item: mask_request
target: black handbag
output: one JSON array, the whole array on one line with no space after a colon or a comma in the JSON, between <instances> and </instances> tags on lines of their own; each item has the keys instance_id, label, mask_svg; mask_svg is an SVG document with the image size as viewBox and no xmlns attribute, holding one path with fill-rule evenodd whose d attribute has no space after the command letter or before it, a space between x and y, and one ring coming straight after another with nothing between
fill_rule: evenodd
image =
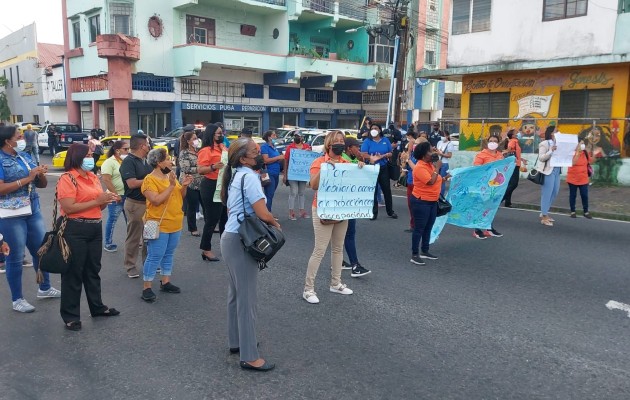
<instances>
[{"instance_id":1,"label":"black handbag","mask_svg":"<svg viewBox=\"0 0 630 400\"><path fill-rule=\"evenodd\" d=\"M437 204L437 217L443 216L447 214L452 210L452 206L450 202L447 201L443 195L440 195Z\"/></svg>"},{"instance_id":2,"label":"black handbag","mask_svg":"<svg viewBox=\"0 0 630 400\"><path fill-rule=\"evenodd\" d=\"M281 249L285 242L285 238L281 230L264 222L254 214L252 216L245 211L244 186L245 174L243 174L241 181L241 191L243 206L243 213L238 215L238 220L240 224L238 231L245 250L249 254L258 262L258 267L261 270L267 267L266 263L271 260L276 253Z\"/></svg>"},{"instance_id":3,"label":"black handbag","mask_svg":"<svg viewBox=\"0 0 630 400\"><path fill-rule=\"evenodd\" d=\"M400 178L401 174L401 171L399 166L395 163L388 161L387 163L388 173L390 180L396 181Z\"/></svg>"},{"instance_id":4,"label":"black handbag","mask_svg":"<svg viewBox=\"0 0 630 400\"><path fill-rule=\"evenodd\" d=\"M401 186L406 187L408 186L407 179L407 174L401 174L398 180L398 184Z\"/></svg>"},{"instance_id":5,"label":"black handbag","mask_svg":"<svg viewBox=\"0 0 630 400\"><path fill-rule=\"evenodd\" d=\"M52 230L46 233L37 254L39 258L39 267L37 277L38 283L44 282L42 272L61 274L65 273L69 267L71 256L71 251L63 235L67 224L68 219L66 215L57 219L57 207L58 203L56 190L54 199L53 212L53 221ZM76 188L77 183L73 175L69 173L67 174Z\"/></svg>"},{"instance_id":6,"label":"black handbag","mask_svg":"<svg viewBox=\"0 0 630 400\"><path fill-rule=\"evenodd\" d=\"M528 180L538 185L544 185L545 175L543 174L534 167L528 174L527 177ZM546 168L547 161L546 163L545 161L544 168L542 169ZM538 156L535 165L537 165L538 160Z\"/></svg>"}]
</instances>

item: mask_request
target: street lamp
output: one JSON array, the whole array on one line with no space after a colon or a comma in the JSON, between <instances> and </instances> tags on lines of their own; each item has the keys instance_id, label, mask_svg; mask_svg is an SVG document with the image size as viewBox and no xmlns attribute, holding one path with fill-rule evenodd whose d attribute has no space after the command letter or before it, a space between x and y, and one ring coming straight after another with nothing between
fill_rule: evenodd
<instances>
[{"instance_id":1,"label":"street lamp","mask_svg":"<svg viewBox=\"0 0 630 400\"><path fill-rule=\"evenodd\" d=\"M360 30L360 29L364 29L368 30L369 29L365 26L361 26L357 28L353 28L345 30L345 33L354 33Z\"/></svg>"}]
</instances>

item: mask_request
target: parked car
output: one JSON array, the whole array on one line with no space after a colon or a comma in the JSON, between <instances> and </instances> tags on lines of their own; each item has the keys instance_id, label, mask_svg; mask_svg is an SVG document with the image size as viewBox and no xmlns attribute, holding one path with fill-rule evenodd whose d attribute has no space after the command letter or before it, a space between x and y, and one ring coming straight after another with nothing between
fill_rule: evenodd
<instances>
[{"instance_id":1,"label":"parked car","mask_svg":"<svg viewBox=\"0 0 630 400\"><path fill-rule=\"evenodd\" d=\"M180 138L183 133L183 126L170 131L162 136L151 139L155 147L163 146L167 148L170 154L172 154L174 150L174 145Z\"/></svg>"},{"instance_id":2,"label":"parked car","mask_svg":"<svg viewBox=\"0 0 630 400\"><path fill-rule=\"evenodd\" d=\"M459 133L452 133L450 134L451 142L453 145L453 151L459 151Z\"/></svg>"},{"instance_id":3,"label":"parked car","mask_svg":"<svg viewBox=\"0 0 630 400\"><path fill-rule=\"evenodd\" d=\"M19 122L21 123L16 123L15 125L19 131L24 132L29 124L30 124L32 129L36 131L39 131L41 127L42 126L37 123L33 122Z\"/></svg>"},{"instance_id":4,"label":"parked car","mask_svg":"<svg viewBox=\"0 0 630 400\"><path fill-rule=\"evenodd\" d=\"M39 152L43 153L45 149L48 149L48 129L50 125L54 125L56 130L60 135L60 141L59 146L63 148L67 148L72 144L76 142L87 144L89 137L89 132L83 132L81 128L78 125L65 122L63 123L58 123L46 124L39 130L38 137Z\"/></svg>"},{"instance_id":5,"label":"parked car","mask_svg":"<svg viewBox=\"0 0 630 400\"><path fill-rule=\"evenodd\" d=\"M314 141L317 136L322 136L321 145L323 150L323 137L325 137L325 133L320 130L304 130L300 132L303 139L304 143L308 144L312 146ZM290 143L292 143L292 139L285 143L280 144L276 144L276 150L283 154Z\"/></svg>"}]
</instances>

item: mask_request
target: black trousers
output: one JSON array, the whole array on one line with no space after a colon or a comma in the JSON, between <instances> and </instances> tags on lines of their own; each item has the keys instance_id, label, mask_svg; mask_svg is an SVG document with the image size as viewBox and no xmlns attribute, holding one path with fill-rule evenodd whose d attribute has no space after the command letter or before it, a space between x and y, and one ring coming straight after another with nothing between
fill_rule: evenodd
<instances>
[{"instance_id":1,"label":"black trousers","mask_svg":"<svg viewBox=\"0 0 630 400\"><path fill-rule=\"evenodd\" d=\"M378 174L377 183L381 188L385 203L386 207L386 211L388 215L392 215L394 213L393 209L393 205L390 180L388 169L386 165L380 167L379 176ZM378 214L377 190L375 190L374 196L373 213L375 218Z\"/></svg>"},{"instance_id":2,"label":"black trousers","mask_svg":"<svg viewBox=\"0 0 630 400\"><path fill-rule=\"evenodd\" d=\"M518 167L516 167L508 183L508 186L506 190L505 194L503 198L503 201L505 201L505 205L507 206L511 205L512 201L512 195L514 191L518 186L519 182L519 174L520 172Z\"/></svg>"},{"instance_id":3,"label":"black trousers","mask_svg":"<svg viewBox=\"0 0 630 400\"><path fill-rule=\"evenodd\" d=\"M216 188L217 182L216 180L212 180L204 177L201 182L200 189L200 194L204 215L204 228L201 238L200 249L206 251L210 251L212 248L211 242L215 227L220 220L225 208L221 202L214 202L213 199Z\"/></svg>"},{"instance_id":4,"label":"black trousers","mask_svg":"<svg viewBox=\"0 0 630 400\"><path fill-rule=\"evenodd\" d=\"M87 223L68 220L64 235L71 252L71 261L68 269L61 277L61 296L60 311L62 319L66 323L80 320L80 304L82 287L84 287L89 308L91 314L104 312L109 308L102 303L101 292L101 280L99 274L101 269L102 241L102 223Z\"/></svg>"},{"instance_id":5,"label":"black trousers","mask_svg":"<svg viewBox=\"0 0 630 400\"><path fill-rule=\"evenodd\" d=\"M196 212L201 201L201 195L199 190L195 190L188 188L186 195L185 202L185 211L187 219L188 231L191 232L197 231Z\"/></svg>"}]
</instances>

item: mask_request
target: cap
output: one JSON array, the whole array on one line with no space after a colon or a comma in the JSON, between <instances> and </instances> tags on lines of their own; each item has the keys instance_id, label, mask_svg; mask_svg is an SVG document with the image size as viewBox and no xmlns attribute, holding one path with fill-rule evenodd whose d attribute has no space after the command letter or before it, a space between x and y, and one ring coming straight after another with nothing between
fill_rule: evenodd
<instances>
[{"instance_id":1,"label":"cap","mask_svg":"<svg viewBox=\"0 0 630 400\"><path fill-rule=\"evenodd\" d=\"M191 124L188 124L184 126L183 129L184 132L190 132L195 130L195 126Z\"/></svg>"},{"instance_id":2,"label":"cap","mask_svg":"<svg viewBox=\"0 0 630 400\"><path fill-rule=\"evenodd\" d=\"M360 143L357 139L350 137L346 137L345 140L345 144L346 148L351 148L349 147L355 146L360 147Z\"/></svg>"},{"instance_id":3,"label":"cap","mask_svg":"<svg viewBox=\"0 0 630 400\"><path fill-rule=\"evenodd\" d=\"M137 133L143 135L144 135L144 131L141 129L139 129Z\"/></svg>"}]
</instances>

